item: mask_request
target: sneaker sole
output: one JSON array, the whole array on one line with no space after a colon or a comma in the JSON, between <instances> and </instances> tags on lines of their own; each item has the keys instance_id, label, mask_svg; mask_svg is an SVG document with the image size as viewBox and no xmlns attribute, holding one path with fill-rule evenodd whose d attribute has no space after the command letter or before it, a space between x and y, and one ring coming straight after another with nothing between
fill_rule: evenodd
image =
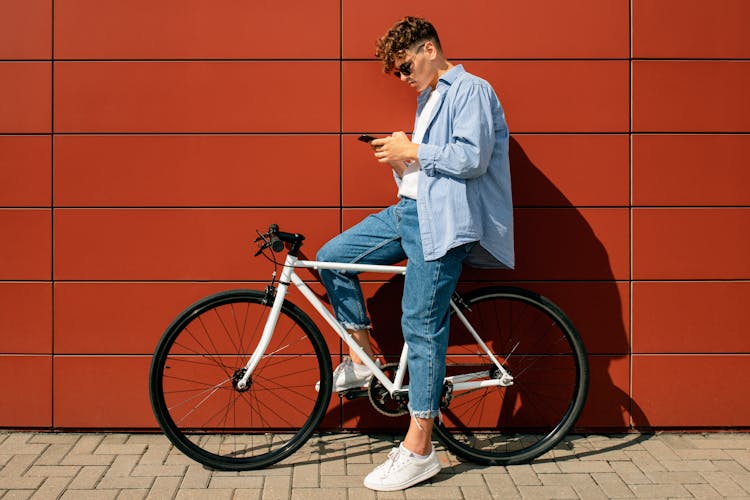
<instances>
[{"instance_id":1,"label":"sneaker sole","mask_svg":"<svg viewBox=\"0 0 750 500\"><path fill-rule=\"evenodd\" d=\"M415 485L433 477L442 469L438 461L432 468L426 470L421 474L405 482L397 484L391 485L368 484L367 476L364 481L364 486L370 489L378 491L400 491Z\"/></svg>"}]
</instances>

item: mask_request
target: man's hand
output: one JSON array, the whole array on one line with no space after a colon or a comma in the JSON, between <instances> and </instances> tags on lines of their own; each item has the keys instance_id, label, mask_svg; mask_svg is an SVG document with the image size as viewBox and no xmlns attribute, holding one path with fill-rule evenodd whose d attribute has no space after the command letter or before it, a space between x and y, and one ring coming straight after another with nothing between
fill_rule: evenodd
<instances>
[{"instance_id":1,"label":"man's hand","mask_svg":"<svg viewBox=\"0 0 750 500\"><path fill-rule=\"evenodd\" d=\"M391 136L378 139L372 141L371 145L375 151L375 157L382 163L390 163L416 160L417 158L419 145L411 142L405 133L401 132L394 132Z\"/></svg>"}]
</instances>

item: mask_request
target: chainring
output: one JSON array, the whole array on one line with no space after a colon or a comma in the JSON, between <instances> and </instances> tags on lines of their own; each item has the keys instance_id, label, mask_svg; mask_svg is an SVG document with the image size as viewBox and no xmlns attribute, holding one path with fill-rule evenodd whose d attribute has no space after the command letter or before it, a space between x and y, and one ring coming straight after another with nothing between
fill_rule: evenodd
<instances>
[{"instance_id":1,"label":"chainring","mask_svg":"<svg viewBox=\"0 0 750 500\"><path fill-rule=\"evenodd\" d=\"M408 414L408 398L406 395L400 396L393 397L376 377L372 377L367 391L370 402L377 411L385 416L396 417ZM381 370L391 379L399 364L394 363L390 363L381 367Z\"/></svg>"}]
</instances>

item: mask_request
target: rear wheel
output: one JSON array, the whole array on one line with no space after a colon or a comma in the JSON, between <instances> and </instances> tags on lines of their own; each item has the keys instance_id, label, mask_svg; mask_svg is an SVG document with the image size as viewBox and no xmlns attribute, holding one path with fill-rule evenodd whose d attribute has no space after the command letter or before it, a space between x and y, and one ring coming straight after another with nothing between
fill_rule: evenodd
<instances>
[{"instance_id":1,"label":"rear wheel","mask_svg":"<svg viewBox=\"0 0 750 500\"><path fill-rule=\"evenodd\" d=\"M507 387L495 386L465 391L454 391L442 412L442 422L436 421L435 431L446 447L460 457L482 464L512 464L530 461L554 447L572 428L584 405L588 384L588 366L584 346L573 324L557 306L547 299L530 291L509 287L490 287L473 291L462 298L467 306L462 312L498 360L513 378L513 384ZM451 341L447 361L447 376L492 369L494 365L478 347L465 326L453 311L451 322Z\"/></svg>"},{"instance_id":2,"label":"rear wheel","mask_svg":"<svg viewBox=\"0 0 750 500\"><path fill-rule=\"evenodd\" d=\"M284 303L272 340L260 362L253 372L247 388L239 388L237 384L251 355L257 347L272 304L261 291L238 290L219 293L201 300L184 311L169 327L159 342L152 361L150 376L150 396L155 416L165 434L176 447L193 459L209 467L226 470L245 470L265 467L286 458L304 444L318 425L328 407L331 393L331 364L329 352L319 331L306 314L289 302ZM320 392L316 392L315 384L320 379Z\"/></svg>"}]
</instances>

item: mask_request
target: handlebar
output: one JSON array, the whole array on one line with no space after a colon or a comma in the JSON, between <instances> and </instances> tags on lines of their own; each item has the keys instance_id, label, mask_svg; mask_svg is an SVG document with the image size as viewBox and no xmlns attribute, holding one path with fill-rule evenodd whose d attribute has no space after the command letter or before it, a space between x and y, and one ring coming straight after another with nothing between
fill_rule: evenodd
<instances>
[{"instance_id":1,"label":"handlebar","mask_svg":"<svg viewBox=\"0 0 750 500\"><path fill-rule=\"evenodd\" d=\"M279 231L279 226L276 224L271 224L265 233L256 230L259 236L254 241L260 249L253 255L257 256L261 254L265 249L270 248L272 252L280 252L284 250L286 244L290 244L289 255L297 256L305 236L298 233L290 233Z\"/></svg>"}]
</instances>

